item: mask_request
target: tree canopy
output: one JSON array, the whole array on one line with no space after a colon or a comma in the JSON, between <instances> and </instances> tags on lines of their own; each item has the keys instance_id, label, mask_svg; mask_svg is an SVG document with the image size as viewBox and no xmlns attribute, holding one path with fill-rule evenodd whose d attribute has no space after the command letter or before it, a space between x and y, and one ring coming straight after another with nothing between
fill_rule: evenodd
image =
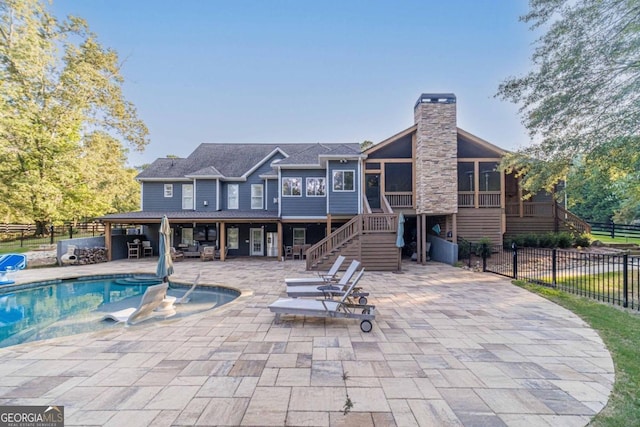
<instances>
[{"instance_id":1,"label":"tree canopy","mask_svg":"<svg viewBox=\"0 0 640 427\"><path fill-rule=\"evenodd\" d=\"M148 142L148 129L138 117L134 105L126 100L122 90L123 80L117 53L101 45L84 20L73 16L60 21L50 14L44 2L37 0L0 0L0 194L4 203L0 210L0 218L5 221L34 221L39 223L93 216L137 206L138 189L134 180L135 170L126 167L126 145L141 151Z\"/></svg>"},{"instance_id":2,"label":"tree canopy","mask_svg":"<svg viewBox=\"0 0 640 427\"><path fill-rule=\"evenodd\" d=\"M550 189L559 181L565 179L576 159L587 160L590 164L604 167L603 173L615 164L619 170L613 177L617 183L630 185L628 195L637 194L638 176L637 159L635 164L629 161L640 149L639 129L640 125L640 0L530 0L530 11L520 19L530 24L531 29L544 32L537 41L532 57L533 69L525 76L509 78L499 86L498 97L519 104L523 123L529 131L534 144L506 156L501 166L508 171L515 170L522 178L523 187L530 191Z\"/></svg>"}]
</instances>

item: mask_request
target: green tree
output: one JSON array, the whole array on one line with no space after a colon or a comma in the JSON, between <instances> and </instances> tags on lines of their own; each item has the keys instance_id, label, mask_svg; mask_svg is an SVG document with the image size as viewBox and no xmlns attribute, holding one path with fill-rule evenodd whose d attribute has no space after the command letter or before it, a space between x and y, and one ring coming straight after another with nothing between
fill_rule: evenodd
<instances>
[{"instance_id":1,"label":"green tree","mask_svg":"<svg viewBox=\"0 0 640 427\"><path fill-rule=\"evenodd\" d=\"M0 214L18 220L30 220L41 226L53 221L103 214L131 204L128 198L134 196L132 174L125 166L125 144L141 151L147 143L148 129L138 117L134 106L126 100L122 92L123 79L120 73L120 64L116 52L102 47L82 19L74 17L59 21L47 11L46 4L38 0L0 0L0 195L6 205Z\"/></svg>"},{"instance_id":2,"label":"green tree","mask_svg":"<svg viewBox=\"0 0 640 427\"><path fill-rule=\"evenodd\" d=\"M543 31L543 35L537 40L532 58L533 70L521 77L508 78L498 89L498 97L519 104L523 122L535 143L506 157L501 166L508 171L514 170L522 176L524 189L534 192L542 188L549 189L568 174L571 163L577 158L590 155L611 145L618 147L623 143L628 153L640 151L639 131L640 127L640 0L530 0L530 11L520 19L529 24L533 30Z\"/></svg>"}]
</instances>

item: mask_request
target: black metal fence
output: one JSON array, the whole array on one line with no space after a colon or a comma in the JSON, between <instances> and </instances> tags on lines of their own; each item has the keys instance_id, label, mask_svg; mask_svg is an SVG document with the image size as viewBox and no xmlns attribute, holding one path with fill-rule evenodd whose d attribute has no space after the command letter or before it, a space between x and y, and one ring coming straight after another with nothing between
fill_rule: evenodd
<instances>
[{"instance_id":1,"label":"black metal fence","mask_svg":"<svg viewBox=\"0 0 640 427\"><path fill-rule=\"evenodd\" d=\"M640 310L640 258L623 253L619 254L606 254L560 249L528 248L518 248L514 245L511 249L505 249L501 246L489 246L481 258L483 271L495 273L515 279L520 279L612 304L633 309Z\"/></svg>"},{"instance_id":2,"label":"black metal fence","mask_svg":"<svg viewBox=\"0 0 640 427\"><path fill-rule=\"evenodd\" d=\"M27 250L34 249L41 249L44 247L55 244L58 240L79 237L92 237L99 236L104 234L104 225L96 222L90 222L86 223L71 223L54 226L48 226L43 229L39 229L34 225L0 224L0 250L5 251L11 251L23 248Z\"/></svg>"},{"instance_id":3,"label":"black metal fence","mask_svg":"<svg viewBox=\"0 0 640 427\"><path fill-rule=\"evenodd\" d=\"M612 238L620 237L635 238L640 238L640 225L626 224L617 224L613 222L602 223L598 222L589 222L591 229L591 234L595 236L601 235L604 236L608 236Z\"/></svg>"}]
</instances>

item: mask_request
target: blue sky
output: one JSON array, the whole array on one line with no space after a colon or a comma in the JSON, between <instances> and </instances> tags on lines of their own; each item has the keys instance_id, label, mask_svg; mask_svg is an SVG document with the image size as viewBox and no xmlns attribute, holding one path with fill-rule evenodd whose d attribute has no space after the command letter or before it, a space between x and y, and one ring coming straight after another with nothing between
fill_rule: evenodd
<instances>
[{"instance_id":1,"label":"blue sky","mask_svg":"<svg viewBox=\"0 0 640 427\"><path fill-rule=\"evenodd\" d=\"M458 126L503 148L513 150L528 144L529 138L519 119L516 106L493 97L501 80L527 72L535 35L517 18L527 12L527 0L284 1L278 0L197 1L193 0L54 0L51 11L59 17L71 14L85 18L103 45L117 50L122 61L126 95L150 129L150 143L143 153L130 152L130 165L147 163L170 154L187 157L201 142L342 142L381 141L413 124L413 105L422 92L454 92L458 99Z\"/></svg>"}]
</instances>

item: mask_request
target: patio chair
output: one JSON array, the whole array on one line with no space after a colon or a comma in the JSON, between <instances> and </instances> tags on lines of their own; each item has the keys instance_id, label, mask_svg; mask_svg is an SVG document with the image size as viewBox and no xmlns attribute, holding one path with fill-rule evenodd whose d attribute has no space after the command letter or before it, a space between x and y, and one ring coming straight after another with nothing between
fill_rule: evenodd
<instances>
[{"instance_id":1,"label":"patio chair","mask_svg":"<svg viewBox=\"0 0 640 427\"><path fill-rule=\"evenodd\" d=\"M356 284L351 293L351 298L356 299L357 297L358 304L366 304L369 293L363 292L361 287L357 285L364 273L364 268L356 274L344 274L338 283L332 283L324 285L292 286L287 286L287 295L289 298L312 297L319 297L330 298L341 297L354 282L350 282L352 277Z\"/></svg>"},{"instance_id":2,"label":"patio chair","mask_svg":"<svg viewBox=\"0 0 640 427\"><path fill-rule=\"evenodd\" d=\"M178 251L173 247L170 248L170 253L172 261L175 261L184 260L184 254L182 251Z\"/></svg>"},{"instance_id":3,"label":"patio chair","mask_svg":"<svg viewBox=\"0 0 640 427\"><path fill-rule=\"evenodd\" d=\"M142 241L142 256L144 257L149 256L153 256L153 249L150 241Z\"/></svg>"},{"instance_id":4,"label":"patio chair","mask_svg":"<svg viewBox=\"0 0 640 427\"><path fill-rule=\"evenodd\" d=\"M325 277L293 278L285 278L285 286L309 286L313 285L318 286L325 284L328 284L337 280L336 276L338 268L335 268L335 271L332 277L329 277L334 270L335 262L330 271L326 273ZM343 276L348 275L348 278L350 278L360 266L360 262L356 260L353 260L343 275ZM340 261L336 260L336 261L341 263L345 260Z\"/></svg>"},{"instance_id":5,"label":"patio chair","mask_svg":"<svg viewBox=\"0 0 640 427\"><path fill-rule=\"evenodd\" d=\"M332 298L344 295L351 285L349 282L355 273L355 268L352 273L349 269L337 284L312 285L304 286L287 286L287 296L291 298L306 297L317 297ZM367 304L367 300L368 292L362 292L361 287L355 286L352 290L350 298L357 299L358 304L364 305ZM364 267L359 273L355 275L354 281L356 285L364 273Z\"/></svg>"},{"instance_id":6,"label":"patio chair","mask_svg":"<svg viewBox=\"0 0 640 427\"><path fill-rule=\"evenodd\" d=\"M17 271L26 268L27 264L27 256L23 254L8 254L0 256L0 285L4 285L11 284L15 283L11 276Z\"/></svg>"},{"instance_id":7,"label":"patio chair","mask_svg":"<svg viewBox=\"0 0 640 427\"><path fill-rule=\"evenodd\" d=\"M139 244L135 243L127 242L128 252L128 259L136 258L137 260L140 256L140 248Z\"/></svg>"},{"instance_id":8,"label":"patio chair","mask_svg":"<svg viewBox=\"0 0 640 427\"><path fill-rule=\"evenodd\" d=\"M201 252L200 257L202 261L211 260L213 261L215 257L215 247L213 246L205 246Z\"/></svg>"},{"instance_id":9,"label":"patio chair","mask_svg":"<svg viewBox=\"0 0 640 427\"><path fill-rule=\"evenodd\" d=\"M128 308L104 315L102 320L113 320L117 322L123 322L127 325L138 323L154 315L154 310L161 308L165 302L165 298L168 287L167 283L150 286L145 291L138 307L132 307ZM176 314L174 309L172 313L168 312L164 313L166 318L172 314ZM174 298L171 302L175 300Z\"/></svg>"},{"instance_id":10,"label":"patio chair","mask_svg":"<svg viewBox=\"0 0 640 427\"><path fill-rule=\"evenodd\" d=\"M323 299L317 300L284 298L276 301L269 305L270 311L276 314L275 319L276 323L278 323L282 314L298 315L313 317L338 318L354 318L360 320L360 327L363 332L370 332L372 328L371 320L375 319L375 305L366 305L354 304L350 301L354 289L358 281L353 281L340 300ZM362 276L364 269L358 274Z\"/></svg>"}]
</instances>

